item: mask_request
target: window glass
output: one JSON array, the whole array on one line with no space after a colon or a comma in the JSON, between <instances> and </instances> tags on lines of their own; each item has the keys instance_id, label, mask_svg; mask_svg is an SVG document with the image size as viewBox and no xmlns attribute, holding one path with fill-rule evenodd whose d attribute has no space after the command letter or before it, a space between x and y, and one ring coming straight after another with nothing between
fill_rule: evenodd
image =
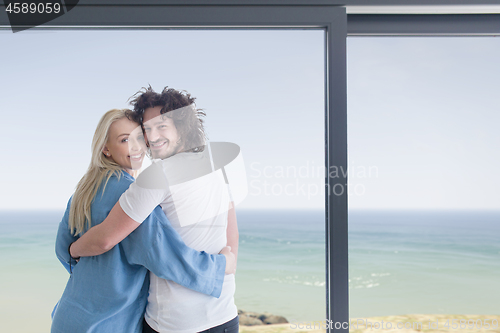
<instances>
[{"instance_id":1,"label":"window glass","mask_svg":"<svg viewBox=\"0 0 500 333\"><path fill-rule=\"evenodd\" d=\"M500 55L500 42L495 38L463 38L413 37L365 38L349 37L348 42L348 131L350 183L349 212L350 317L392 321L395 329L397 322L423 322L426 329L439 318L440 328L455 315L477 315L470 318L498 318L496 309L500 295L498 285L500 247L498 241L500 233L499 174L500 115L499 111L500 67L497 60Z\"/></svg>"},{"instance_id":2,"label":"window glass","mask_svg":"<svg viewBox=\"0 0 500 333\"><path fill-rule=\"evenodd\" d=\"M0 31L2 70L0 109L5 126L1 134L4 175L0 200L1 260L2 310L6 319L0 325L11 332L22 321L26 332L50 327L50 313L64 289L68 276L53 254L55 234L68 200L89 165L91 140L100 117L109 109L130 107L127 100L142 87L150 85L158 92L167 86L188 92L196 98L196 105L206 112L206 129L209 140L233 142L240 146L247 176L248 193L244 201L236 207L240 236L240 242L235 300L238 308L246 311L265 312L286 317L288 321L321 320L325 315L324 184L324 71L324 30L196 30L132 31L32 30L14 34L10 31ZM33 320L24 321L27 312Z\"/></svg>"}]
</instances>

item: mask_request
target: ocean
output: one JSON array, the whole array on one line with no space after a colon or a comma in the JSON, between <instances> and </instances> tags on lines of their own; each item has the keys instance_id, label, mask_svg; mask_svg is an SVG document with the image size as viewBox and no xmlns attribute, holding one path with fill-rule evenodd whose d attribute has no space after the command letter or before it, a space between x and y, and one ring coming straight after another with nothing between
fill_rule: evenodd
<instances>
[{"instance_id":1,"label":"ocean","mask_svg":"<svg viewBox=\"0 0 500 333\"><path fill-rule=\"evenodd\" d=\"M349 216L349 272L350 318L404 314L499 314L500 292L500 212L469 211L350 211ZM301 211L241 210L237 212L240 235L240 244L236 279L237 287L235 298L238 308L248 311L267 312L285 316L290 322L320 320L325 320L325 252L324 213L320 211ZM0 212L0 332L48 332L50 327L50 312L64 290L68 275L54 255L54 243L58 224L62 216L63 211L25 212L5 212Z\"/></svg>"}]
</instances>

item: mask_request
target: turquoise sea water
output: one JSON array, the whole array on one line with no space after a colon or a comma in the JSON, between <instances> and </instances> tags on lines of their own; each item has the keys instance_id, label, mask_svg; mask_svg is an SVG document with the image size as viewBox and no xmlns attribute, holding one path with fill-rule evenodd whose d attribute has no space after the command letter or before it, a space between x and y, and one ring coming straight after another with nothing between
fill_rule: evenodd
<instances>
[{"instance_id":1,"label":"turquoise sea water","mask_svg":"<svg viewBox=\"0 0 500 333\"><path fill-rule=\"evenodd\" d=\"M467 212L437 211L431 212L403 211L401 212L359 212L350 214L349 240L350 244L350 303L351 317L417 313L432 314L500 314L500 212Z\"/></svg>"},{"instance_id":2,"label":"turquoise sea water","mask_svg":"<svg viewBox=\"0 0 500 333\"><path fill-rule=\"evenodd\" d=\"M350 317L419 313L464 314L498 314L500 294L500 212L474 212L354 211L349 214ZM292 321L321 320L325 317L325 299L324 214L320 211L240 211L238 215L240 243L238 264L236 302L239 308L249 311L266 311L282 315ZM54 242L58 223L62 212L0 212L0 331L33 332L49 332L50 312L63 291L68 275L54 256Z\"/></svg>"}]
</instances>

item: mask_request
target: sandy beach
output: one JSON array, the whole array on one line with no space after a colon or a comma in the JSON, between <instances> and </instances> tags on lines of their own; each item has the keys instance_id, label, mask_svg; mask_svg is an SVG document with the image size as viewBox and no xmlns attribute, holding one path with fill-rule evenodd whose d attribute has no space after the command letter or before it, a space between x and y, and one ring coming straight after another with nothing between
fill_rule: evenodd
<instances>
[{"instance_id":1,"label":"sandy beach","mask_svg":"<svg viewBox=\"0 0 500 333\"><path fill-rule=\"evenodd\" d=\"M349 332L356 333L390 332L407 333L427 332L431 333L444 332L455 333L462 332L477 332L500 333L500 315L422 315L416 314L414 315L392 316L351 319L351 327ZM326 326L325 322L316 321L318 322L306 322L256 326L240 326L240 333L298 333L302 332L315 333L323 333L327 330L321 328ZM485 328L485 323L490 325L489 329ZM482 323L483 327L477 327ZM458 327L455 330L452 326ZM359 324L356 328L356 322Z\"/></svg>"}]
</instances>

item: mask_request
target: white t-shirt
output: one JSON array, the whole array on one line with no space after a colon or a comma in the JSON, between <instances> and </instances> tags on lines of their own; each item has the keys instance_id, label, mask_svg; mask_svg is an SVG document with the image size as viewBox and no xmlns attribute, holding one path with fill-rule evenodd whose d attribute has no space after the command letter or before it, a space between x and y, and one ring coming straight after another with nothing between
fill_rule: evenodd
<instances>
[{"instance_id":1,"label":"white t-shirt","mask_svg":"<svg viewBox=\"0 0 500 333\"><path fill-rule=\"evenodd\" d=\"M180 153L164 160L156 160L146 169L120 198L120 206L128 216L141 224L159 203L171 223L188 247L216 255L226 244L227 214L230 200L227 187L221 170L212 173L212 165L206 148L204 152L194 153ZM225 276L221 296L217 298L193 291L170 281L162 279L150 273L150 289L145 319L153 329L160 332L185 333L199 332L224 323L237 316L237 309L234 303L235 282L233 274Z\"/></svg>"}]
</instances>

